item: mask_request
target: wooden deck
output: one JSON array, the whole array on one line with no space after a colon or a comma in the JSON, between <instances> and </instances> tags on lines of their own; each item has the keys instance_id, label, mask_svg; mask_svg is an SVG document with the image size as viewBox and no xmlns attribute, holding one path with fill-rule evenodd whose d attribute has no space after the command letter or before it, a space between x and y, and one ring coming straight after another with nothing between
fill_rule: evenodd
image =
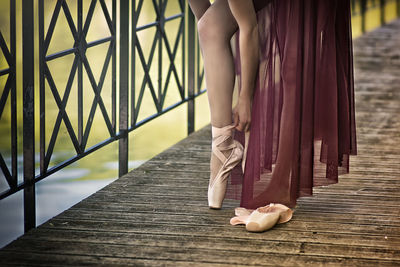
<instances>
[{"instance_id":1,"label":"wooden deck","mask_svg":"<svg viewBox=\"0 0 400 267\"><path fill-rule=\"evenodd\" d=\"M222 210L212 210L207 207L208 164L210 152L210 127L204 128L108 186L10 244L0 251L0 266L71 265L115 265L230 266L234 265L335 266L400 266L400 19L393 23L361 37L355 43L356 106L359 155L351 158L351 173L341 177L339 184L316 189L314 197L300 199L292 221L262 233L248 233L243 226L230 226L229 221L238 202L226 200Z\"/></svg>"}]
</instances>

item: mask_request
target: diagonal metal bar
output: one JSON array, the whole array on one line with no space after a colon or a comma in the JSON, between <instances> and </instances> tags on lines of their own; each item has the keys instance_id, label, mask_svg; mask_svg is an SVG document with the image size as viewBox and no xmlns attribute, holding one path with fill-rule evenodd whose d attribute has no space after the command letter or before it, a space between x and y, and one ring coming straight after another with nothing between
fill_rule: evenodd
<instances>
[{"instance_id":1,"label":"diagonal metal bar","mask_svg":"<svg viewBox=\"0 0 400 267\"><path fill-rule=\"evenodd\" d=\"M87 142L88 136L91 126L97 104L99 104L100 108L108 130L110 134L110 136L113 136L113 128L106 109L101 96L100 93L102 88L98 87L95 80L94 76L91 70L90 65L87 59L86 55L83 55L82 61L84 65L87 74L93 90L95 95L94 102L94 103L85 128L85 133L83 138L82 147L85 147ZM108 65L110 57L111 51L109 48L106 58L107 59L106 64Z\"/></svg>"},{"instance_id":2,"label":"diagonal metal bar","mask_svg":"<svg viewBox=\"0 0 400 267\"><path fill-rule=\"evenodd\" d=\"M180 40L181 37L182 39L182 48L183 58L184 56L184 33L184 29L185 31L184 24L184 19L183 17L180 23L180 32L179 36L176 37L177 40L175 41L173 53L174 57L174 63L175 61L175 60L179 44ZM177 82L178 86L178 90L180 91L182 100L183 100L185 96L184 79L185 75L184 74L184 68L182 71L182 80L180 84L178 79ZM176 69L175 63L174 65L175 69Z\"/></svg>"},{"instance_id":3,"label":"diagonal metal bar","mask_svg":"<svg viewBox=\"0 0 400 267\"><path fill-rule=\"evenodd\" d=\"M166 7L167 1L164 1L162 4L161 11L157 8L157 4L155 0L152 1L154 9L157 14L157 16L158 20L162 19L161 16L164 16L165 11ZM161 112L163 103L164 103L165 97L165 93L164 93L158 98L155 97L155 93L154 92L153 101L154 101L157 108L158 112ZM184 98L184 91L181 85L180 84L179 79L177 75L175 66L171 67L169 68L175 71L175 77L177 81L178 88L182 99ZM139 95L138 104L137 110L141 109L140 108L141 102L142 96L143 98L144 88L145 85L143 81L141 90ZM149 68L147 70L142 61L142 64L145 72L144 81L148 80L151 82L150 78L146 76L146 72ZM163 27L161 26L159 21L158 26L159 24L159 31L157 31L157 34L160 32L163 33L164 31ZM176 56L175 48L172 57L172 65L174 61ZM138 49L139 53L139 57L141 56L140 53L140 44L139 42ZM180 31L182 31L182 23L183 19L181 20ZM175 44L176 48L179 43L179 40L177 40ZM156 34L154 42L153 43L157 40L157 36ZM136 119L137 117L139 112L137 111L136 112ZM152 86L149 86L152 93ZM169 69L168 76L169 77L170 75L170 71ZM171 54L170 56L170 62L171 60ZM178 39L180 38L179 34Z\"/></svg>"},{"instance_id":4,"label":"diagonal metal bar","mask_svg":"<svg viewBox=\"0 0 400 267\"><path fill-rule=\"evenodd\" d=\"M88 11L83 29L83 33L86 38L88 31L88 30L93 16L97 0L92 0Z\"/></svg>"},{"instance_id":5,"label":"diagonal metal bar","mask_svg":"<svg viewBox=\"0 0 400 267\"><path fill-rule=\"evenodd\" d=\"M165 32L165 29L162 29L161 32L162 35L169 59L171 63L172 70L174 74L180 93L181 92L183 91L182 86L179 81L179 79L175 65L174 63L173 65L174 59L173 54L169 45L168 39ZM180 37L181 34L180 33L178 37Z\"/></svg>"},{"instance_id":6,"label":"diagonal metal bar","mask_svg":"<svg viewBox=\"0 0 400 267\"><path fill-rule=\"evenodd\" d=\"M174 74L178 87L179 90L181 94L182 100L184 97L183 89L179 81L179 79L175 65L173 64L174 60L174 59L172 56L171 50L169 44L168 39L166 35L165 30L163 27L161 27L159 28L164 41L170 61L172 63L172 67ZM163 13L160 14L157 8L155 8L158 18L160 18L165 15ZM167 2L166 0L163 4L163 9L160 11L165 12L165 9ZM155 0L153 0L153 5L156 6L156 4ZM181 35L177 36L180 37L180 36Z\"/></svg>"},{"instance_id":7,"label":"diagonal metal bar","mask_svg":"<svg viewBox=\"0 0 400 267\"><path fill-rule=\"evenodd\" d=\"M154 54L154 50L156 46L156 44L157 38L154 38L149 60L148 64L146 63L141 46L139 41L136 42L136 45L140 60L144 71L144 75L141 89L139 95L137 103L136 112L135 116L136 114L135 123L136 121L139 113L142 100L146 83L149 85L150 91L152 95L153 99L155 105L157 110L160 110L154 88L153 84L150 77L149 72ZM137 35L135 39L138 39Z\"/></svg>"},{"instance_id":8,"label":"diagonal metal bar","mask_svg":"<svg viewBox=\"0 0 400 267\"><path fill-rule=\"evenodd\" d=\"M137 8L135 12L138 16L140 16L141 10L143 6L143 2L145 1L141 0L141 2L140 0ZM137 17L134 22L133 26L132 27L133 29L137 29L138 17Z\"/></svg>"},{"instance_id":9,"label":"diagonal metal bar","mask_svg":"<svg viewBox=\"0 0 400 267\"><path fill-rule=\"evenodd\" d=\"M4 90L0 99L0 119L1 119L3 111L9 95L9 93L11 89L11 81L10 77L12 77L11 74L7 77L6 85L5 83Z\"/></svg>"},{"instance_id":10,"label":"diagonal metal bar","mask_svg":"<svg viewBox=\"0 0 400 267\"><path fill-rule=\"evenodd\" d=\"M105 0L100 0L100 4L106 20L108 26L110 31L111 35L115 35L115 32L113 28L113 23L110 16L106 5L104 1Z\"/></svg>"},{"instance_id":11,"label":"diagonal metal bar","mask_svg":"<svg viewBox=\"0 0 400 267\"><path fill-rule=\"evenodd\" d=\"M143 77L142 84L137 103L138 103L136 109L136 114L135 122L139 113L143 95L146 84L149 83L150 92L152 93L153 101L155 105L157 110L160 110L158 106L158 102L157 98L155 94L154 87L150 78L149 72L151 67L154 56L154 53L157 43L159 32L157 31L154 37L148 61L146 64L143 53L144 54L137 36L136 34L136 44L135 44L138 50L140 60L145 74Z\"/></svg>"},{"instance_id":12,"label":"diagonal metal bar","mask_svg":"<svg viewBox=\"0 0 400 267\"><path fill-rule=\"evenodd\" d=\"M138 19L138 15L141 14L137 12L136 5L136 1L133 1L132 5L131 6L131 15L132 13L131 20L132 27L131 34L131 81L136 81L136 41L137 43L136 35ZM131 93L130 91L131 101L130 105L131 107L131 114L130 118L131 122L130 121L131 125L132 128L135 124L136 116L137 112L136 107L136 86L135 82L131 82ZM140 5L144 2L143 1L139 1L139 6L141 9Z\"/></svg>"},{"instance_id":13,"label":"diagonal metal bar","mask_svg":"<svg viewBox=\"0 0 400 267\"><path fill-rule=\"evenodd\" d=\"M162 110L163 104L165 99L164 97L162 81L162 55L162 36L160 36L159 39L159 52L160 56L159 67L159 76L160 78L158 83L159 87L159 93L158 97L159 97L158 101L159 101L160 110ZM164 1L160 0L160 3L161 7L159 10L159 23L158 27L160 32L162 32L165 28L165 22L166 24L165 17L165 12L167 4L167 1Z\"/></svg>"},{"instance_id":14,"label":"diagonal metal bar","mask_svg":"<svg viewBox=\"0 0 400 267\"><path fill-rule=\"evenodd\" d=\"M0 152L0 169L2 170L3 174L6 179L7 182L10 188L13 188L17 186L16 180L12 177L10 172Z\"/></svg>"},{"instance_id":15,"label":"diagonal metal bar","mask_svg":"<svg viewBox=\"0 0 400 267\"><path fill-rule=\"evenodd\" d=\"M99 94L100 94L104 84L106 73L107 75L108 68L112 55L113 50L115 45L115 41L111 41L107 52L106 57L104 62L102 71L100 77L98 85ZM115 135L115 131L110 121L110 135L113 136Z\"/></svg>"},{"instance_id":16,"label":"diagonal metal bar","mask_svg":"<svg viewBox=\"0 0 400 267\"><path fill-rule=\"evenodd\" d=\"M78 39L77 29L76 28L69 9L67 4L66 1L63 1L62 6L63 10L67 20L69 26L72 34L75 41Z\"/></svg>"},{"instance_id":17,"label":"diagonal metal bar","mask_svg":"<svg viewBox=\"0 0 400 267\"><path fill-rule=\"evenodd\" d=\"M91 108L86 125L84 134L82 140L82 147L83 151L86 146L93 121L95 113L97 107L97 103L99 103L98 99L101 98L100 94L103 87L104 80L106 75L109 63L111 58L113 46L114 46L114 42L111 42L108 49L103 67L102 72L100 76L99 83L98 85L94 85L99 89L96 90L98 90L99 98L98 97L95 96L92 103ZM110 121L108 121L109 126L108 124L107 126L111 137L115 135L115 132L113 127L112 126ZM105 120L109 119L108 118L108 114L106 114Z\"/></svg>"},{"instance_id":18,"label":"diagonal metal bar","mask_svg":"<svg viewBox=\"0 0 400 267\"><path fill-rule=\"evenodd\" d=\"M100 75L98 86L99 94L100 94L103 87L104 82L105 78L111 58L115 43L114 41L111 41L109 45L109 47L106 56L103 66L102 71ZM113 131L111 131L111 136L112 136L116 133Z\"/></svg>"},{"instance_id":19,"label":"diagonal metal bar","mask_svg":"<svg viewBox=\"0 0 400 267\"><path fill-rule=\"evenodd\" d=\"M89 80L92 86L91 86L94 92L96 101L99 105L106 123L107 127L109 131L110 135L112 135L112 126L106 109L100 93L102 88L98 87L95 80L94 76L92 72L88 61L86 57L86 55L83 59L84 66L86 70ZM109 55L107 55L107 66L109 62Z\"/></svg>"},{"instance_id":20,"label":"diagonal metal bar","mask_svg":"<svg viewBox=\"0 0 400 267\"><path fill-rule=\"evenodd\" d=\"M163 107L166 96L168 88L171 75L172 71L172 67L171 65L175 63L170 63L169 70L168 68L167 76L165 80L163 92L161 105L162 105ZM184 91L179 89L181 88L179 86L178 88L182 101L184 98ZM176 51L174 51L173 56L174 60L176 57Z\"/></svg>"},{"instance_id":21,"label":"diagonal metal bar","mask_svg":"<svg viewBox=\"0 0 400 267\"><path fill-rule=\"evenodd\" d=\"M168 81L166 81L165 85L167 85L169 81L169 77L171 74L173 70L173 68L177 68L176 67L174 62L176 58L177 51L179 46L180 37L184 33L180 32L177 37L172 54L172 58L174 61L170 62L170 65L168 71ZM177 80L179 92L180 92L182 99L184 98L184 94L183 87L180 86L179 80ZM165 91L164 94L166 92L166 88L165 87ZM182 23L181 25L183 25Z\"/></svg>"},{"instance_id":22,"label":"diagonal metal bar","mask_svg":"<svg viewBox=\"0 0 400 267\"><path fill-rule=\"evenodd\" d=\"M157 0L152 0L154 10L155 10L157 18L157 22L158 24L162 14L163 16L164 14L164 12L162 10L166 10L165 9L167 2L167 1L162 2L162 0L160 0L161 4L161 10L160 9L159 11L158 5L156 1Z\"/></svg>"},{"instance_id":23,"label":"diagonal metal bar","mask_svg":"<svg viewBox=\"0 0 400 267\"><path fill-rule=\"evenodd\" d=\"M168 71L167 76L165 83L162 97L162 101L161 106L165 105L164 104L165 99L169 83L170 78L172 71L174 65L175 68L175 63L174 63L178 49L180 41L180 37L182 36L183 32L183 20L181 20L179 27L178 34L177 34L172 55L173 61L171 62L170 63ZM180 91L181 100L185 99L184 98L184 92L183 87L179 86L179 82L177 80L178 87L179 93Z\"/></svg>"},{"instance_id":24,"label":"diagonal metal bar","mask_svg":"<svg viewBox=\"0 0 400 267\"><path fill-rule=\"evenodd\" d=\"M132 83L133 90L132 91L132 105L132 119L131 125L135 125L137 120L140 109L141 104L145 86L145 82L147 78L148 77L144 76L142 82L141 91L140 89L138 100L139 101L135 102L135 83ZM138 29L137 25L138 21L138 17L140 14L141 10L143 6L143 0L138 2L138 6L135 12L138 16L133 17L133 24L132 28L133 30L132 37L134 41L132 43L132 55L135 55L135 49L138 44L140 48L140 44L138 40L139 40L137 34ZM148 69L150 69L151 63L154 55L154 51L157 43L156 39L156 34L153 40L152 46L147 65ZM133 61L132 64L132 74L134 74L133 72L136 63ZM132 9L134 10L135 8L133 5ZM133 60L136 58L132 56ZM142 64L143 66L143 62L141 62Z\"/></svg>"},{"instance_id":25,"label":"diagonal metal bar","mask_svg":"<svg viewBox=\"0 0 400 267\"><path fill-rule=\"evenodd\" d=\"M60 12L61 6L64 1L65 0L59 0L61 1L57 1L50 23L46 36L43 49L44 51L44 55L46 55L49 47L50 41L54 32L55 26Z\"/></svg>"},{"instance_id":26,"label":"diagonal metal bar","mask_svg":"<svg viewBox=\"0 0 400 267\"><path fill-rule=\"evenodd\" d=\"M173 58L171 50L166 36L165 31L162 31L162 34L165 45L167 52L168 55L171 62L173 62L174 58ZM176 68L174 64L171 64L172 70L174 74L179 90L182 91L182 86L179 81L179 76L178 76Z\"/></svg>"},{"instance_id":27,"label":"diagonal metal bar","mask_svg":"<svg viewBox=\"0 0 400 267\"><path fill-rule=\"evenodd\" d=\"M149 88L154 102L157 109L158 110L159 109L158 104L157 98L152 80L149 74L153 58L154 58L154 51L156 47L157 41L157 37L158 33L156 31L156 35L153 41L153 45L150 54L149 59L147 64L146 62L143 51L142 49L139 41L137 41L136 46L137 47L140 60L141 61L145 76L144 75L143 82L144 82L149 84ZM136 35L137 39L139 38Z\"/></svg>"},{"instance_id":28,"label":"diagonal metal bar","mask_svg":"<svg viewBox=\"0 0 400 267\"><path fill-rule=\"evenodd\" d=\"M76 71L78 59L75 56L64 94L62 101L59 95L55 84L47 64L44 64L44 69L50 88L55 100L59 110L54 128L49 143L47 151L44 162L44 169L45 171L48 167L58 134L60 128L61 120L63 119L68 132L77 154L79 154L82 152L80 148L79 143L74 131L71 123L69 119L68 115L65 110L66 105L69 96Z\"/></svg>"},{"instance_id":29,"label":"diagonal metal bar","mask_svg":"<svg viewBox=\"0 0 400 267\"><path fill-rule=\"evenodd\" d=\"M1 32L0 30L0 47L6 59L8 66L11 66L12 64L12 58L9 52L7 45Z\"/></svg>"},{"instance_id":30,"label":"diagonal metal bar","mask_svg":"<svg viewBox=\"0 0 400 267\"><path fill-rule=\"evenodd\" d=\"M152 46L149 57L148 63L145 61L142 49L138 37L135 31L136 42L135 45L137 48L140 60L145 74L142 81L142 85L140 90L136 108L135 107L134 121L135 125L139 114L142 101L146 84L148 83L151 95L152 95L153 101L158 112L160 112L161 108L159 100L155 92L149 73L151 66L154 54L155 49L157 44L157 40L159 39L159 30L157 30L153 40ZM156 2L153 0L153 7L157 14L158 18L159 18L158 6ZM142 7L143 1L140 1L137 13L138 15ZM135 24L135 28L137 32L137 29ZM136 22L137 25L137 19Z\"/></svg>"},{"instance_id":31,"label":"diagonal metal bar","mask_svg":"<svg viewBox=\"0 0 400 267\"><path fill-rule=\"evenodd\" d=\"M179 0L178 2L182 13L184 13L185 5L184 0Z\"/></svg>"}]
</instances>

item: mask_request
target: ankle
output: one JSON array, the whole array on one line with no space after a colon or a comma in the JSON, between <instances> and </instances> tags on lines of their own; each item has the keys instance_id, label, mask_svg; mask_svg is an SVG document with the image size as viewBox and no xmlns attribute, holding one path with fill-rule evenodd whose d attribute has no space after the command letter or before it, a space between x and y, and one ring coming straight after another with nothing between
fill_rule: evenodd
<instances>
[{"instance_id":1,"label":"ankle","mask_svg":"<svg viewBox=\"0 0 400 267\"><path fill-rule=\"evenodd\" d=\"M220 127L213 125L212 126L212 138L215 139L221 136L232 137L233 134L234 124L230 123L232 124L225 125L221 127Z\"/></svg>"}]
</instances>

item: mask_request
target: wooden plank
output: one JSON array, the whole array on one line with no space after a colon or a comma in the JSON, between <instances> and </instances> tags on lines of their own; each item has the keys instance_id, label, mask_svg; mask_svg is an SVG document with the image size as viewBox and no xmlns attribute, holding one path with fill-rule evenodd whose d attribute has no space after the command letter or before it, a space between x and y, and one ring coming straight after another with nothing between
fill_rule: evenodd
<instances>
[{"instance_id":1,"label":"wooden plank","mask_svg":"<svg viewBox=\"0 0 400 267\"><path fill-rule=\"evenodd\" d=\"M126 266L188 266L193 264L193 261L189 261L166 259L160 260L148 258L144 259L138 258L116 257L108 257L79 255L63 254L52 254L36 252L11 252L0 251L0 264L5 267L8 266L28 267L35 266L80 266L85 265L115 267ZM228 267L233 266L230 264L222 263L196 262L196 266L215 266ZM236 266L249 266L245 265L239 264Z\"/></svg>"},{"instance_id":2,"label":"wooden plank","mask_svg":"<svg viewBox=\"0 0 400 267\"><path fill-rule=\"evenodd\" d=\"M283 239L280 240L269 234L256 239L249 236L237 236L222 238L208 234L201 235L197 234L191 235L187 233L182 233L182 235L176 235L169 233L118 232L114 231L83 231L70 229L61 231L57 228L53 229L49 228L38 238L33 236L27 236L28 240L42 242L50 241L67 242L81 242L109 244L117 244L131 246L135 245L158 246L170 246L177 247L182 246L195 248L196 247L207 249L211 247L216 250L225 250L227 246L233 250L267 252L271 252L279 254L298 253L305 244L313 248L309 250L304 250L304 254L314 254L322 255L326 254L321 247L336 249L335 256L353 256L363 258L374 258L374 253L382 253L382 257L393 259L399 259L398 253L387 243L381 242L379 245L353 242L349 243L345 243L343 239L339 239L336 243L326 242L319 242L316 238L304 238L308 235L304 233L299 240L291 241ZM353 250L358 248L364 250L358 255L351 255L344 250ZM18 246L23 246L22 243L14 243L14 246L7 248L14 251L19 250ZM329 237L328 233L314 233L313 236L319 235Z\"/></svg>"},{"instance_id":3,"label":"wooden plank","mask_svg":"<svg viewBox=\"0 0 400 267\"><path fill-rule=\"evenodd\" d=\"M211 221L223 225L227 223L227 219L220 216L198 216L186 214L164 214L142 213L132 213L119 215L118 213L109 213L99 212L98 217L93 214L84 217L84 212L78 221L75 217L61 217L53 220L51 227L54 227L55 223L59 225L64 223L68 224L68 228L71 225L77 225L77 227L90 227L92 223L96 225L100 222L103 223L111 223L114 221L118 221L117 225L127 223L136 227L146 227L146 225L162 227L164 224L185 225L194 225L192 226L207 228L207 226ZM298 220L295 216L292 223L284 226L275 226L284 228L284 230L303 231L342 233L354 234L357 235L367 233L371 235L396 237L400 238L400 225L396 226L386 225L383 223L379 225L373 224L355 224L341 223L326 221Z\"/></svg>"},{"instance_id":4,"label":"wooden plank","mask_svg":"<svg viewBox=\"0 0 400 267\"><path fill-rule=\"evenodd\" d=\"M186 249L180 249L162 248L162 255L158 249L144 247L134 254L139 256L130 257L106 256L87 256L66 254L53 254L58 257L53 257L49 254L28 252L24 253L18 252L13 253L0 251L1 261L5 262L3 266L10 266L14 265L23 266L40 266L44 262L49 262L51 266L78 266L83 262L89 265L104 266L141 266L147 262L151 267L153 262L157 263L161 263L161 266L186 266L190 265L199 266L223 266L220 264L225 264L225 266L241 265L284 266L362 266L369 266L373 267L380 266L396 266L400 262L396 261L381 259L361 259L355 258L333 257L309 256L298 254L285 257L271 253L237 252L228 250L223 252L223 256L213 253L209 256L199 249L192 250ZM150 255L143 255L144 251L149 251ZM160 258L164 255L163 259L157 260L153 258ZM32 264L26 265L27 260ZM187 261L183 260L185 258L191 258ZM23 261L23 256L27 259ZM139 257L145 257L145 259Z\"/></svg>"},{"instance_id":5,"label":"wooden plank","mask_svg":"<svg viewBox=\"0 0 400 267\"><path fill-rule=\"evenodd\" d=\"M156 212L147 212L143 211L129 212L124 212L109 210L101 210L69 209L68 211L64 212L62 216L57 217L58 219L67 221L78 217L89 220L116 220L121 221L125 220L134 221L138 221L155 220L155 217L160 217L165 221L169 223L179 223L186 222L193 223L194 221L197 223L207 223L209 219L200 214L195 214ZM400 232L396 227L400 227L400 220L393 220L393 216L361 214L362 215L350 214L341 214L341 216L332 212L310 211L298 210L293 220L301 222L308 223L321 222L340 223L345 225L349 224L362 225L374 225L378 224L382 227L389 226L396 226L395 230L397 230L394 234L399 236ZM213 217L221 218L220 214L209 214L208 217ZM223 219L220 223L225 223L227 219Z\"/></svg>"},{"instance_id":6,"label":"wooden plank","mask_svg":"<svg viewBox=\"0 0 400 267\"><path fill-rule=\"evenodd\" d=\"M217 238L201 239L178 236L170 236L167 238L159 236L150 238L146 236L138 236L138 239L132 239L125 244L122 241L117 244L104 242L97 242L93 243L86 240L78 241L73 240L63 241L58 241L27 239L25 243L29 251L45 251L50 250L54 253L59 254L65 253L66 250L69 255L91 255L101 257L136 258L145 258L151 256L151 258L161 260L170 258L168 254L179 255L179 260L186 260L190 259L200 262L205 261L236 264L234 262L243 263L243 256L246 256L246 261L250 264L263 264L266 258L262 261L256 258L274 255L278 259L280 255L284 254L294 257L300 255L305 257L297 257L300 262L305 259L311 259L307 256L318 258L322 255L326 263L333 259L342 258L350 261L356 259L362 261L381 259L400 263L400 257L396 250L364 246L337 245L288 242L266 242L262 240L255 241L251 240L244 240L226 239L222 242ZM22 248L15 243L6 250L11 251L18 251ZM292 260L286 262L291 265L296 262ZM221 253L226 254L227 258L221 257Z\"/></svg>"}]
</instances>

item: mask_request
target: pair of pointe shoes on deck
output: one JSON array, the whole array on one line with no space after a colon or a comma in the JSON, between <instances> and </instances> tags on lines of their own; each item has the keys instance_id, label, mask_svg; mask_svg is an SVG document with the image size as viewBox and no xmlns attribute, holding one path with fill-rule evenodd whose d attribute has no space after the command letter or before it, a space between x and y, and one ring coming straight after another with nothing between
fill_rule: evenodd
<instances>
[{"instance_id":1,"label":"pair of pointe shoes on deck","mask_svg":"<svg viewBox=\"0 0 400 267\"><path fill-rule=\"evenodd\" d=\"M233 139L233 130L236 126L232 124L221 128L216 127L212 127L212 151L222 164L216 176L210 179L208 190L208 203L210 208L215 209L220 209L226 193L228 177L231 171L242 159L245 154L243 146L237 141ZM272 203L266 206L257 208L256 210L246 209L241 207L235 208L235 213L236 217L232 218L230 222L233 225L242 224L246 224L246 230L253 232L261 232L269 229L278 223L283 223L289 221L292 217L292 210L281 204L274 204ZM248 132L245 137L246 146L247 148L248 136ZM227 157L223 152L230 150ZM243 160L242 165L242 169L244 169L245 158ZM230 137L232 142L226 142Z\"/></svg>"},{"instance_id":2,"label":"pair of pointe shoes on deck","mask_svg":"<svg viewBox=\"0 0 400 267\"><path fill-rule=\"evenodd\" d=\"M246 224L246 230L250 232L262 232L268 230L277 224L288 222L292 218L293 212L290 208L282 204L276 204L272 203L263 207L260 207L255 210L250 209L246 209L242 207L235 208L235 217L231 218L230 223L231 225Z\"/></svg>"}]
</instances>

